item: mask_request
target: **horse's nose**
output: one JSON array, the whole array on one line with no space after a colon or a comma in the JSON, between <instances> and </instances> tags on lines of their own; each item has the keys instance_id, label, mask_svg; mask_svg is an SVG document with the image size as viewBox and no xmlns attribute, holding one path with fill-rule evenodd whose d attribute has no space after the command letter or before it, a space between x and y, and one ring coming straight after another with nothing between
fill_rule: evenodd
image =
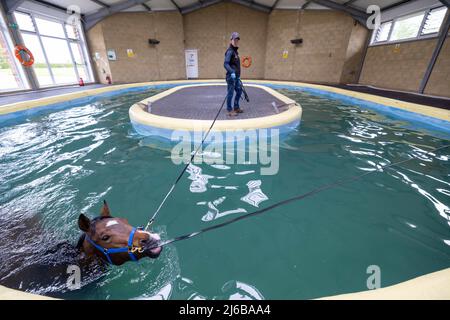
<instances>
[{"instance_id":1,"label":"horse's nose","mask_svg":"<svg viewBox=\"0 0 450 320\"><path fill-rule=\"evenodd\" d=\"M157 258L161 252L163 248L158 246L159 242L161 239L159 235L158 234L150 233L149 232L150 237L144 241L143 246L145 242L145 246L150 249L148 249L149 256L152 258Z\"/></svg>"}]
</instances>

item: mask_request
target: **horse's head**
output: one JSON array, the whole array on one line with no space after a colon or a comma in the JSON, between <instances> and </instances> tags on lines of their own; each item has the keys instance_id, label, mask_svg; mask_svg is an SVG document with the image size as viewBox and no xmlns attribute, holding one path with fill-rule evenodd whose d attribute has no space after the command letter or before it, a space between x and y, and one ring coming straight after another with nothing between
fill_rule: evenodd
<instances>
[{"instance_id":1,"label":"horse's head","mask_svg":"<svg viewBox=\"0 0 450 320\"><path fill-rule=\"evenodd\" d=\"M160 238L157 234L153 234L131 226L126 219L112 217L107 204L105 200L100 216L91 220L83 214L79 215L78 223L79 227L85 234L82 246L87 255L96 255L108 262L116 265L120 265L130 260L138 260L144 257L157 258L162 251L162 247L157 247Z\"/></svg>"}]
</instances>

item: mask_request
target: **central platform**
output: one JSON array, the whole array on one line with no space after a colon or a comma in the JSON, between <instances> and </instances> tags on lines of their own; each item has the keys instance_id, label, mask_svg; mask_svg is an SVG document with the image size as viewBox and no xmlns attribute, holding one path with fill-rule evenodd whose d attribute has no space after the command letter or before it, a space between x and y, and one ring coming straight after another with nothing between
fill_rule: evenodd
<instances>
[{"instance_id":1,"label":"central platform","mask_svg":"<svg viewBox=\"0 0 450 320\"><path fill-rule=\"evenodd\" d=\"M187 87L176 91L153 102L151 106L151 113L157 115L175 118L206 120L213 120L226 95L226 86L220 85L212 85L208 86L197 86ZM278 105L284 105L285 103L262 88L250 86L246 86L246 90L250 99L250 103L241 99L240 106L245 112L236 117L231 118L227 114L225 104L217 120L233 120L255 118L273 115L277 113L271 103L274 102ZM281 111L287 108L281 107ZM244 93L241 97L244 98Z\"/></svg>"},{"instance_id":2,"label":"central platform","mask_svg":"<svg viewBox=\"0 0 450 320\"><path fill-rule=\"evenodd\" d=\"M131 106L129 112L131 122L136 131L143 135L151 135L169 138L173 130L200 131L208 130L226 96L227 90L226 84L215 83L213 84L199 84L178 86L165 91L143 100ZM225 103L211 131L229 131L269 128L278 128L284 131L297 127L300 121L302 111L301 106L291 99L270 88L260 85L244 84L251 102L240 100L240 107L245 111L237 116L232 117L228 116Z\"/></svg>"}]
</instances>

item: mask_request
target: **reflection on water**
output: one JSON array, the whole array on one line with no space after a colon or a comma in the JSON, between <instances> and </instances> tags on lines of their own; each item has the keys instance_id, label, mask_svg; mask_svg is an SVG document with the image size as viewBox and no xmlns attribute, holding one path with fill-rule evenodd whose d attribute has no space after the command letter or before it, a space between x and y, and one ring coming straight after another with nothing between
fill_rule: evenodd
<instances>
[{"instance_id":1,"label":"reflection on water","mask_svg":"<svg viewBox=\"0 0 450 320\"><path fill-rule=\"evenodd\" d=\"M208 209L208 211L201 219L206 222L214 220L231 214L240 213L244 213L248 212L243 208L239 208L227 210L220 212L218 208L217 207L223 203L226 199L226 195L221 197L213 201L203 202L199 202L196 204L201 205L207 205Z\"/></svg>"},{"instance_id":2,"label":"reflection on water","mask_svg":"<svg viewBox=\"0 0 450 320\"><path fill-rule=\"evenodd\" d=\"M240 281L232 280L225 283L217 295L209 296L203 294L197 291L198 290L192 280L180 276L173 282L167 284L154 294L149 296L145 294L134 299L139 300L167 300L171 298L190 300L264 300L263 295L253 286ZM179 290L173 298L174 288Z\"/></svg>"},{"instance_id":3,"label":"reflection on water","mask_svg":"<svg viewBox=\"0 0 450 320\"><path fill-rule=\"evenodd\" d=\"M298 101L304 107L301 126L280 141L279 172L271 176L261 175L261 166L251 161L241 164L192 163L163 209L153 231L161 233L163 239L198 230L316 188L342 178L373 172L365 178L266 213L258 218L246 220L220 230L168 246L157 260L145 259L139 262L100 270L94 266L84 268L82 290L71 291L66 288L66 266L79 261L74 245L80 234L76 223L79 213L96 216L104 199L108 199L113 215L126 218L135 226L145 224L181 170L170 159L171 145L148 137L144 138L133 132L128 117L129 105L159 91L154 90L138 94L129 94L66 110L44 113L1 125L0 134L0 283L24 290L72 299L217 299L310 298L366 289L366 267L373 264L379 265L383 274L382 287L450 266L450 148L432 153L428 151L450 143L444 133L416 129L409 123L354 106L296 91L281 90L284 94ZM223 157L219 152L200 152L201 157L213 160ZM386 169L382 167L406 159L414 160Z\"/></svg>"}]
</instances>

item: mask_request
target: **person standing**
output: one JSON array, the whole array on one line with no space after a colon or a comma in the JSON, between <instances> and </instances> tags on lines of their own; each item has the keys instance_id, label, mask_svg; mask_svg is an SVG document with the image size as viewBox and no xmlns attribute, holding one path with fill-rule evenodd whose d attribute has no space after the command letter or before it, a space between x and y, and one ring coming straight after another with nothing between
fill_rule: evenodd
<instances>
[{"instance_id":1,"label":"person standing","mask_svg":"<svg viewBox=\"0 0 450 320\"><path fill-rule=\"evenodd\" d=\"M225 53L224 67L226 70L227 94L227 110L229 116L235 116L243 112L239 105L242 92L242 89L240 77L240 60L238 52L239 41L240 39L239 33L233 32L231 35L229 47ZM234 103L232 103L233 99L234 92L236 92Z\"/></svg>"}]
</instances>

